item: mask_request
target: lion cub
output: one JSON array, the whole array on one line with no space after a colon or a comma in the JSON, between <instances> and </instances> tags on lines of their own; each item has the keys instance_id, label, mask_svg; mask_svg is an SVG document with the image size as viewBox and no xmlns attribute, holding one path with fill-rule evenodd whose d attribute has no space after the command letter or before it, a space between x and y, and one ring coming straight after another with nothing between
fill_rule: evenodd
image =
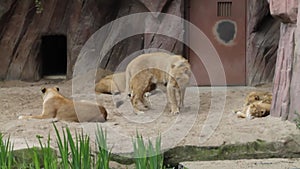
<instances>
[{"instance_id":1,"label":"lion cub","mask_svg":"<svg viewBox=\"0 0 300 169\"><path fill-rule=\"evenodd\" d=\"M59 93L59 89L58 87L54 87L52 88L42 88L41 91L43 95L43 110L42 114L38 115L26 116L19 116L19 119L29 119L33 118L37 119L56 118L59 120L79 122L105 122L107 119L107 113L106 109L102 106L88 102L83 102L81 101L75 102L65 97ZM76 106L76 111L75 108L75 104Z\"/></svg>"},{"instance_id":2,"label":"lion cub","mask_svg":"<svg viewBox=\"0 0 300 169\"><path fill-rule=\"evenodd\" d=\"M264 117L269 115L270 113L272 98L272 94L269 92L252 92L247 95L244 106L242 110L243 111L236 111L237 116L241 118L246 118L251 119L255 117Z\"/></svg>"},{"instance_id":3,"label":"lion cub","mask_svg":"<svg viewBox=\"0 0 300 169\"><path fill-rule=\"evenodd\" d=\"M167 82L164 77L168 74L163 72L157 69L151 68L153 69L146 69L140 72L133 77L131 83L130 88L131 92L130 96L130 100L136 114L137 113L139 114L144 112L141 112L147 110L150 108L150 104L148 98L149 93L153 90L155 90L157 86L164 86L159 88L164 89L162 90L166 91L165 87L167 83Z\"/></svg>"},{"instance_id":4,"label":"lion cub","mask_svg":"<svg viewBox=\"0 0 300 169\"><path fill-rule=\"evenodd\" d=\"M126 69L126 85L125 92L129 94L131 98L131 102L136 112L139 110L144 110L149 108L149 107L145 98L145 93L150 91L157 86L163 86L166 92L168 105L167 105L173 115L179 113L179 108L183 108L185 90L189 83L191 75L191 70L190 65L186 59L179 55L171 55L164 53L157 53L144 54L137 57L131 61L128 65Z\"/></svg>"}]
</instances>

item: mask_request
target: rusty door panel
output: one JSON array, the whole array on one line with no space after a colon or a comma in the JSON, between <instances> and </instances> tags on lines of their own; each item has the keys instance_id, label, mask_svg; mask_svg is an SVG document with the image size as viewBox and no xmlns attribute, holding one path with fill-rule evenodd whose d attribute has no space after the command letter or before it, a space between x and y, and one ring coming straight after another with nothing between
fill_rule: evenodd
<instances>
[{"instance_id":1,"label":"rusty door panel","mask_svg":"<svg viewBox=\"0 0 300 169\"><path fill-rule=\"evenodd\" d=\"M198 57L191 49L189 52L189 59L191 63L193 72L196 77L197 85L245 85L246 81L246 17L246 0L222 0L224 1L216 0L189 0L189 18L190 22L197 26L209 39L216 49L219 54L222 63L225 71L226 83L222 82L218 82L215 84L211 84L206 70L200 59ZM208 55L203 57L209 57Z\"/></svg>"}]
</instances>

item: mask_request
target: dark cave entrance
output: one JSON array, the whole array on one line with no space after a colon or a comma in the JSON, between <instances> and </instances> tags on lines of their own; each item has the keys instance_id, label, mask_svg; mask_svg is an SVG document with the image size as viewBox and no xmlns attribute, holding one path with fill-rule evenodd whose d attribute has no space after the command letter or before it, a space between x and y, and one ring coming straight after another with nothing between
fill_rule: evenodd
<instances>
[{"instance_id":1,"label":"dark cave entrance","mask_svg":"<svg viewBox=\"0 0 300 169\"><path fill-rule=\"evenodd\" d=\"M41 51L42 59L42 75L43 77L48 76L64 76L66 75L67 65L67 40L66 36L62 35L48 35L42 37Z\"/></svg>"}]
</instances>

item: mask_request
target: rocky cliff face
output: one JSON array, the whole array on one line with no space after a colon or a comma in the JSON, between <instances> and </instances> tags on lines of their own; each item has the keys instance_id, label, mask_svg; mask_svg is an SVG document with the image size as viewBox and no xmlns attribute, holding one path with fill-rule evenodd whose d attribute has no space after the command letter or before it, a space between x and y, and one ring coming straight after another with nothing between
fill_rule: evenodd
<instances>
[{"instance_id":1,"label":"rocky cliff face","mask_svg":"<svg viewBox=\"0 0 300 169\"><path fill-rule=\"evenodd\" d=\"M67 75L70 77L72 73L72 67L81 48L87 38L101 26L113 18L113 12L115 8L115 2L111 1L108 3L96 0L86 1L75 1L67 0L63 1L53 0L48 0L42 1L43 10L40 14L36 12L35 4L33 0L23 1L12 0L10 1L0 1L0 52L1 63L0 70L0 79L7 79L38 80L41 76L41 62L40 53L41 39L43 35L63 35L67 37L68 62L67 71Z\"/></svg>"},{"instance_id":2,"label":"rocky cliff face","mask_svg":"<svg viewBox=\"0 0 300 169\"><path fill-rule=\"evenodd\" d=\"M248 36L247 43L247 77L249 85L255 85L263 83L268 83L273 81L276 60L277 56L277 52L280 34L280 20L274 18L270 15L269 4L266 0L248 0L248 25L247 32Z\"/></svg>"},{"instance_id":3,"label":"rocky cliff face","mask_svg":"<svg viewBox=\"0 0 300 169\"><path fill-rule=\"evenodd\" d=\"M103 25L119 17L130 14L140 12L164 12L174 14L178 16L183 16L183 0L165 0L161 1L157 0L148 1L144 0L124 0L120 1L114 0L109 1L99 0L76 0L78 1L68 0L61 1L55 0L43 0L41 5L43 9L40 13L36 12L34 0L20 1L16 0L0 1L0 79L40 80L41 76L42 64L40 51L41 45L41 40L43 35L64 35L67 39L67 77L71 79L74 64L82 47L89 37ZM145 47L157 47L171 51L175 53L182 52L182 45L173 40L168 41L162 45L160 44L164 37L153 35L138 35L121 42L112 49L107 56L108 58L105 63L100 63L106 68L113 70L125 56L137 50L141 50Z\"/></svg>"},{"instance_id":4,"label":"rocky cliff face","mask_svg":"<svg viewBox=\"0 0 300 169\"><path fill-rule=\"evenodd\" d=\"M281 22L280 31L280 38L277 56L276 68L275 72L273 94L273 101L272 106L271 115L275 116L280 117L284 120L292 120L296 117L295 112L299 113L300 109L299 98L300 90L300 86L299 82L300 78L299 73L300 61L299 63L300 53L299 47L300 43L299 38L300 27L296 23L300 16L297 12L298 6L298 1L294 0L269 0L271 13L274 17L279 18Z\"/></svg>"},{"instance_id":5,"label":"rocky cliff face","mask_svg":"<svg viewBox=\"0 0 300 169\"><path fill-rule=\"evenodd\" d=\"M126 56L128 56L136 52L140 54L143 49L150 49L150 48L166 50L176 54L182 54L183 50L183 44L174 39L170 37L163 36L158 34L143 34L137 35L126 39L122 41L112 48L104 58L99 66L102 68L108 69L112 71L118 66L120 62L124 60ZM148 12L160 12L174 15L180 17L184 18L183 13L183 0L170 0L172 1L165 0L161 1L157 0L153 0L149 1L143 0L138 1L136 0L128 0L126 1L121 1L120 8L117 14L117 18L135 13ZM165 29L162 24L165 22L165 18L160 16L153 15L151 19L153 22L153 19L155 23L161 23L161 27L156 28L156 32L160 32L160 29ZM181 34L184 28L183 24L179 24L175 29L169 29L176 34ZM152 26L146 21L141 21L141 23L145 24L145 29L146 29ZM135 27L139 27L139 25L129 25L134 28L125 28L128 29L135 29ZM120 70L126 70L123 66Z\"/></svg>"}]
</instances>

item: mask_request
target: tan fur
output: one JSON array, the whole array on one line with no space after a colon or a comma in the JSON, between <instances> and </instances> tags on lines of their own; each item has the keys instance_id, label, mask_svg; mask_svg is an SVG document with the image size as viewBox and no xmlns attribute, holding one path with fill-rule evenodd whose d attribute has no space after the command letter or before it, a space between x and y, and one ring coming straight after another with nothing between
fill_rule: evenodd
<instances>
[{"instance_id":1,"label":"tan fur","mask_svg":"<svg viewBox=\"0 0 300 169\"><path fill-rule=\"evenodd\" d=\"M171 55L164 53L151 53L149 54L144 54L137 57L128 64L126 71L126 85L125 92L128 94L132 94L131 102L132 102L134 108L141 110L137 104L141 103L148 107L145 100L145 92L149 92L149 90L153 84L162 86L166 86L167 97L168 99L168 104L173 114L179 113L179 107L183 107L184 98L185 90L189 82L191 74L190 63L189 65L188 61L181 56L177 55ZM179 98L176 96L179 95Z\"/></svg>"},{"instance_id":2,"label":"tan fur","mask_svg":"<svg viewBox=\"0 0 300 169\"><path fill-rule=\"evenodd\" d=\"M255 92L250 92L247 96L245 101L245 105L248 105L254 102L259 101L263 101L263 103L266 103L271 104L272 100L272 93L268 92L267 92L253 91Z\"/></svg>"},{"instance_id":3,"label":"tan fur","mask_svg":"<svg viewBox=\"0 0 300 169\"><path fill-rule=\"evenodd\" d=\"M146 99L148 99L146 95L147 92L150 92L156 88L156 85L160 84L164 85L167 82L163 79L167 79L163 76L168 76L163 72L157 69L146 69L136 74L138 75L135 75L131 82L130 88L131 94L131 102L133 107L135 111L136 112L148 110L150 107L149 101Z\"/></svg>"},{"instance_id":4,"label":"tan fur","mask_svg":"<svg viewBox=\"0 0 300 169\"><path fill-rule=\"evenodd\" d=\"M96 85L95 87L95 91L100 94L100 93L111 94L117 93L124 92L125 88L125 72L119 72L121 73L117 73L106 76L99 81Z\"/></svg>"},{"instance_id":5,"label":"tan fur","mask_svg":"<svg viewBox=\"0 0 300 169\"><path fill-rule=\"evenodd\" d=\"M251 119L255 117L264 117L270 114L271 105L272 99L272 94L269 92L252 92L247 95L242 111L236 111L237 116L241 118L246 118Z\"/></svg>"},{"instance_id":6,"label":"tan fur","mask_svg":"<svg viewBox=\"0 0 300 169\"><path fill-rule=\"evenodd\" d=\"M56 87L52 87L54 88L42 88L43 98L43 110L42 114L38 115L26 116L20 116L19 119L29 119L33 118L37 119L56 118L59 120L79 122L105 122L107 119L107 113L106 109L102 106L88 102L81 101L75 102L65 97L59 93L59 89ZM74 103L76 106L76 112L75 110ZM81 113L79 114L75 113L77 112ZM85 114L80 114L83 113Z\"/></svg>"}]
</instances>

